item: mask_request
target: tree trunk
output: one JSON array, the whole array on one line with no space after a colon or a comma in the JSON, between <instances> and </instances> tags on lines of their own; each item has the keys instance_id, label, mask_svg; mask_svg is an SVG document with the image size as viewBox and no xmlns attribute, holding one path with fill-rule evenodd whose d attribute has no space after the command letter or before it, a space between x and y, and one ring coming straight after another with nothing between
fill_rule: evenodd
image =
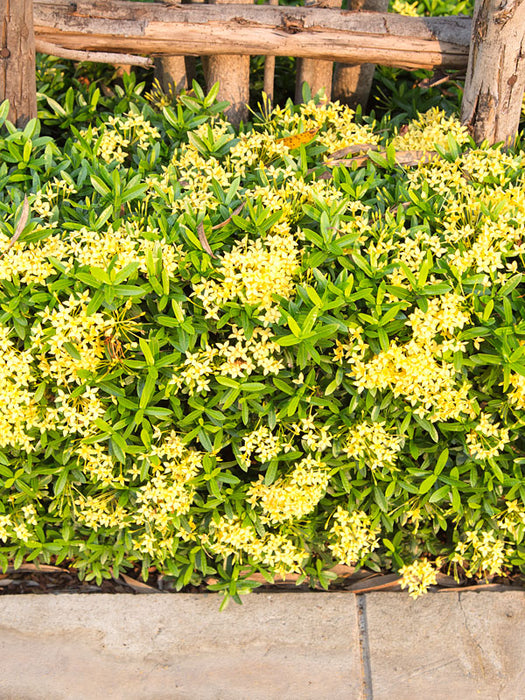
<instances>
[{"instance_id":1,"label":"tree trunk","mask_svg":"<svg viewBox=\"0 0 525 700\"><path fill-rule=\"evenodd\" d=\"M0 0L0 20L2 24L0 56L0 101L9 100L10 105L9 120L19 127L23 127L29 120L37 116L35 64L35 40L33 26L33 0Z\"/></svg>"},{"instance_id":2,"label":"tree trunk","mask_svg":"<svg viewBox=\"0 0 525 700\"><path fill-rule=\"evenodd\" d=\"M220 85L218 99L228 101L231 105L225 112L229 120L233 125L238 126L241 121L246 121L248 114L250 74L250 57L242 55L216 55L210 57L204 63L205 73L208 91L218 81ZM206 0L210 4L246 5L246 0ZM242 33L243 29L239 26L238 33Z\"/></svg>"},{"instance_id":3,"label":"tree trunk","mask_svg":"<svg viewBox=\"0 0 525 700\"><path fill-rule=\"evenodd\" d=\"M356 65L336 63L333 85L333 99L338 100L354 109L359 105L366 109L375 70L375 64L367 63ZM386 12L388 8L389 0L348 0L348 9L355 11L366 10L364 11Z\"/></svg>"},{"instance_id":4,"label":"tree trunk","mask_svg":"<svg viewBox=\"0 0 525 700\"><path fill-rule=\"evenodd\" d=\"M323 89L328 100L331 100L333 73L334 64L330 61L304 58L297 59L296 80L296 87L295 102L299 103L303 101L302 92L304 83L308 84L310 88L310 93L313 96ZM341 9L341 0L320 0L319 2L314 2L309 4L317 7Z\"/></svg>"},{"instance_id":5,"label":"tree trunk","mask_svg":"<svg viewBox=\"0 0 525 700\"><path fill-rule=\"evenodd\" d=\"M462 121L469 129L476 143L486 140L490 143L503 142L510 146L515 139L518 128L525 85L525 0L476 0L468 67L462 106Z\"/></svg>"}]
</instances>

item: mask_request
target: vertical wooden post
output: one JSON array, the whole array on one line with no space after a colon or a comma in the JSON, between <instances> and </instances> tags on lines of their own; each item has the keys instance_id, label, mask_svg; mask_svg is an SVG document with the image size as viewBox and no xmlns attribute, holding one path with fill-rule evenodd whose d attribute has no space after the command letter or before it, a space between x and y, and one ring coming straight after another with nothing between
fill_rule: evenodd
<instances>
[{"instance_id":1,"label":"vertical wooden post","mask_svg":"<svg viewBox=\"0 0 525 700\"><path fill-rule=\"evenodd\" d=\"M263 89L271 102L273 102L274 94L275 66L275 56L268 55L265 59L264 68L264 85ZM279 0L268 0L270 5L279 5Z\"/></svg>"},{"instance_id":2,"label":"vertical wooden post","mask_svg":"<svg viewBox=\"0 0 525 700\"><path fill-rule=\"evenodd\" d=\"M210 56L208 60L204 62L206 80L208 90L218 81L220 85L218 99L230 101L230 107L225 111L230 122L236 126L247 119L248 114L250 68L250 56L218 55ZM248 4L247 0L206 0L211 4Z\"/></svg>"},{"instance_id":3,"label":"vertical wooden post","mask_svg":"<svg viewBox=\"0 0 525 700\"><path fill-rule=\"evenodd\" d=\"M187 89L188 83L186 68L186 61L184 56L163 56L155 59L155 76L166 94L173 92L177 94L182 90Z\"/></svg>"},{"instance_id":4,"label":"vertical wooden post","mask_svg":"<svg viewBox=\"0 0 525 700\"><path fill-rule=\"evenodd\" d=\"M503 142L507 145L511 145L517 134L525 85L525 0L476 0L474 13L473 28L461 115L463 124L467 125L476 143L486 140L490 143Z\"/></svg>"},{"instance_id":5,"label":"vertical wooden post","mask_svg":"<svg viewBox=\"0 0 525 700\"><path fill-rule=\"evenodd\" d=\"M368 100L376 65L367 63L359 65L336 63L333 84L333 99L338 100L354 109L359 105L365 108ZM387 12L389 0L348 0L348 10L357 11L364 10L364 11Z\"/></svg>"},{"instance_id":6,"label":"vertical wooden post","mask_svg":"<svg viewBox=\"0 0 525 700\"><path fill-rule=\"evenodd\" d=\"M323 89L328 100L330 100L332 91L333 67L334 65L332 61L321 60L306 58L299 58L297 61L295 102L298 103L302 102L302 87L305 82L309 85L312 96ZM311 6L331 8L341 8L341 0L321 0L318 2L305 2L306 6Z\"/></svg>"},{"instance_id":7,"label":"vertical wooden post","mask_svg":"<svg viewBox=\"0 0 525 700\"><path fill-rule=\"evenodd\" d=\"M196 62L195 57L181 56L161 56L155 59L155 76L166 94L173 92L177 94L183 90L187 90L195 76ZM198 2L203 2L203 0L182 0L183 5Z\"/></svg>"},{"instance_id":8,"label":"vertical wooden post","mask_svg":"<svg viewBox=\"0 0 525 700\"><path fill-rule=\"evenodd\" d=\"M23 127L32 118L36 117L37 111L36 96L35 51L35 42L33 24L33 0L0 0L1 43L0 52L0 101L9 100L10 106L9 119L19 127Z\"/></svg>"}]
</instances>

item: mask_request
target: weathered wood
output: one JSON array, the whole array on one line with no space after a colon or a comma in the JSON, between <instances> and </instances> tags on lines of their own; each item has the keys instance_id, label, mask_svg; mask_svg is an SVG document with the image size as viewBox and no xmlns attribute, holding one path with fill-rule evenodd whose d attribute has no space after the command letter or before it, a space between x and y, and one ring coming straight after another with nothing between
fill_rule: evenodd
<instances>
[{"instance_id":1,"label":"weathered wood","mask_svg":"<svg viewBox=\"0 0 525 700\"><path fill-rule=\"evenodd\" d=\"M368 101L375 70L375 65L371 63L366 63L359 65L351 65L338 62L335 67L332 92L333 99L338 100L354 109L359 105L365 108ZM389 0L348 0L348 10L361 11L387 12Z\"/></svg>"},{"instance_id":2,"label":"weathered wood","mask_svg":"<svg viewBox=\"0 0 525 700\"><path fill-rule=\"evenodd\" d=\"M258 6L200 5L170 5L109 0L90 2L86 0L35 0L35 32L38 37L66 48L132 53L176 55L200 55L237 54L295 56L344 61L351 63L378 63L415 69L441 67L463 69L467 66L471 23L468 17L405 17L393 14L353 12L319 8Z\"/></svg>"},{"instance_id":3,"label":"weathered wood","mask_svg":"<svg viewBox=\"0 0 525 700\"><path fill-rule=\"evenodd\" d=\"M231 104L225 111L227 117L232 124L237 125L242 121L246 121L248 114L249 90L250 82L250 55L239 55L234 52L227 55L211 55L206 63L205 74L208 91L217 81L219 85L218 99L227 101ZM211 5L245 5L249 0L206 0ZM237 29L237 34L243 33L243 29Z\"/></svg>"},{"instance_id":4,"label":"weathered wood","mask_svg":"<svg viewBox=\"0 0 525 700\"><path fill-rule=\"evenodd\" d=\"M2 23L0 57L0 101L10 100L9 120L21 128L37 114L36 95L35 60L35 38L33 28L33 0L0 0L0 19Z\"/></svg>"},{"instance_id":5,"label":"weathered wood","mask_svg":"<svg viewBox=\"0 0 525 700\"><path fill-rule=\"evenodd\" d=\"M169 94L173 93L177 94L188 88L188 83L185 56L163 56L155 58L155 76L165 93Z\"/></svg>"},{"instance_id":6,"label":"weathered wood","mask_svg":"<svg viewBox=\"0 0 525 700\"><path fill-rule=\"evenodd\" d=\"M35 43L36 51L42 53L76 61L86 61L130 65L134 65L148 68L153 65L153 60L147 57L118 53L84 51L80 50L70 50L36 38Z\"/></svg>"},{"instance_id":7,"label":"weathered wood","mask_svg":"<svg viewBox=\"0 0 525 700\"><path fill-rule=\"evenodd\" d=\"M264 70L263 92L267 95L271 102L273 102L274 94L275 68L275 56L269 55L265 57ZM268 0L270 5L278 5L279 0Z\"/></svg>"},{"instance_id":8,"label":"weathered wood","mask_svg":"<svg viewBox=\"0 0 525 700\"><path fill-rule=\"evenodd\" d=\"M332 61L305 58L301 58L297 60L295 102L299 104L302 100L303 87L304 83L308 84L312 96L316 95L319 91L323 90L327 99L331 100L333 72L334 66ZM307 5L308 8L320 7L341 9L341 0L322 0Z\"/></svg>"},{"instance_id":9,"label":"weathered wood","mask_svg":"<svg viewBox=\"0 0 525 700\"><path fill-rule=\"evenodd\" d=\"M479 143L486 139L489 143L504 142L509 145L514 141L518 128L525 85L525 0L476 0L473 24L472 40L462 106L462 122L468 126L475 141Z\"/></svg>"}]
</instances>

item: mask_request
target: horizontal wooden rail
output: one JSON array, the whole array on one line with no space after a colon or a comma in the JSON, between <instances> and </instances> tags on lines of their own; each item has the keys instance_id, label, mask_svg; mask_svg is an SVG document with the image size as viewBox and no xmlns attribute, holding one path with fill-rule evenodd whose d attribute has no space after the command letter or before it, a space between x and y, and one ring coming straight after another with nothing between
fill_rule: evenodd
<instances>
[{"instance_id":1,"label":"horizontal wooden rail","mask_svg":"<svg viewBox=\"0 0 525 700\"><path fill-rule=\"evenodd\" d=\"M466 70L471 34L471 19L466 17L407 17L391 14L341 11L334 9L254 5L231 5L138 3L118 0L77 0L34 0L35 39L69 50L154 55L215 55L222 54L296 56L351 63L375 63L412 69L441 67Z\"/></svg>"}]
</instances>

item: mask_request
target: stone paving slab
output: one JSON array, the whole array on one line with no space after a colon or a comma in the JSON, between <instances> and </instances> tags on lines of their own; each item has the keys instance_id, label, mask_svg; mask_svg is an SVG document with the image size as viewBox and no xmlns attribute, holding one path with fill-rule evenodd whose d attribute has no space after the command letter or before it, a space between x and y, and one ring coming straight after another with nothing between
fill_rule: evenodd
<instances>
[{"instance_id":1,"label":"stone paving slab","mask_svg":"<svg viewBox=\"0 0 525 700\"><path fill-rule=\"evenodd\" d=\"M183 594L142 596L90 594L0 596L0 700L144 700L199 700L346 699L361 698L361 675L356 600L355 596L343 593L260 593L244 597L242 607L232 603L221 614L218 596Z\"/></svg>"},{"instance_id":2,"label":"stone paving slab","mask_svg":"<svg viewBox=\"0 0 525 700\"><path fill-rule=\"evenodd\" d=\"M473 592L455 593L441 592L427 595L415 600L398 593L370 593L365 596L366 634L369 657L366 661L371 682L367 700L525 700L525 592Z\"/></svg>"},{"instance_id":3,"label":"stone paving slab","mask_svg":"<svg viewBox=\"0 0 525 700\"><path fill-rule=\"evenodd\" d=\"M221 614L218 595L171 594L146 596L93 594L0 596L0 700L234 700L513 700L525 700L525 592L446 592L429 594L413 602L405 593L373 593L356 596L351 592L327 593L279 592L253 594L244 598L242 607L232 604Z\"/></svg>"}]
</instances>

